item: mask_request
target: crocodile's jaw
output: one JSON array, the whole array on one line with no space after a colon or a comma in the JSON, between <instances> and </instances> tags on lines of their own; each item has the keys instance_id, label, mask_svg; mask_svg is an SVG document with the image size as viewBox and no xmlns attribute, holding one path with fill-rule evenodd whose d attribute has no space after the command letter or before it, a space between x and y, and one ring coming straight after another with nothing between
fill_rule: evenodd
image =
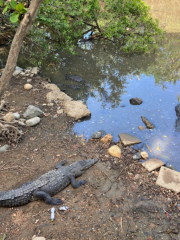
<instances>
[{"instance_id":1,"label":"crocodile's jaw","mask_svg":"<svg viewBox=\"0 0 180 240\"><path fill-rule=\"evenodd\" d=\"M95 164L98 160L99 159L88 159L90 160L85 160L79 161L74 163L69 166L70 168L70 172L76 177L81 176L85 170L86 170Z\"/></svg>"},{"instance_id":2,"label":"crocodile's jaw","mask_svg":"<svg viewBox=\"0 0 180 240\"><path fill-rule=\"evenodd\" d=\"M90 159L88 160L80 161L80 167L81 171L87 170L89 168L95 164L98 160L99 159Z\"/></svg>"}]
</instances>

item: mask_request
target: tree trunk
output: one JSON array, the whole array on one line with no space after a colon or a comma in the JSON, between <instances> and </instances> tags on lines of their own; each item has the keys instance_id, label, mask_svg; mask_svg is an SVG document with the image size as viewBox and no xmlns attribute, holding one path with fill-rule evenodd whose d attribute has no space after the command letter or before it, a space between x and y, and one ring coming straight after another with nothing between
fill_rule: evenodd
<instances>
[{"instance_id":1,"label":"tree trunk","mask_svg":"<svg viewBox=\"0 0 180 240\"><path fill-rule=\"evenodd\" d=\"M24 37L25 37L33 23L35 19L40 6L43 1L44 0L32 0L29 8L27 13L25 15L19 26L15 35L12 42L8 57L6 65L1 78L0 79L0 99L2 95L2 94L5 89L5 88L9 83L13 73L16 66L17 61L20 49L23 42Z\"/></svg>"}]
</instances>

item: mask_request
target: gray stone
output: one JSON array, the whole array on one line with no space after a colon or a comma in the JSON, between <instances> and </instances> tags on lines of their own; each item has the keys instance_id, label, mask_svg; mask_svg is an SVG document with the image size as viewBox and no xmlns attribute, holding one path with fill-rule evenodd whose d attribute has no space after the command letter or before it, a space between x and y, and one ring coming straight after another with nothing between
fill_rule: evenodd
<instances>
[{"instance_id":1,"label":"gray stone","mask_svg":"<svg viewBox=\"0 0 180 240\"><path fill-rule=\"evenodd\" d=\"M166 164L164 162L160 160L155 158L152 158L143 163L141 164L150 172L156 169L161 167L162 166Z\"/></svg>"},{"instance_id":2,"label":"gray stone","mask_svg":"<svg viewBox=\"0 0 180 240\"><path fill-rule=\"evenodd\" d=\"M92 136L93 139L97 139L101 137L106 134L106 132L102 130L98 130L100 131L96 131Z\"/></svg>"},{"instance_id":3,"label":"gray stone","mask_svg":"<svg viewBox=\"0 0 180 240\"><path fill-rule=\"evenodd\" d=\"M156 184L164 188L172 190L178 193L180 192L180 173L176 171L172 170L168 168L166 168L162 166L159 172L159 174L157 179Z\"/></svg>"},{"instance_id":4,"label":"gray stone","mask_svg":"<svg viewBox=\"0 0 180 240\"><path fill-rule=\"evenodd\" d=\"M5 152L9 147L9 145L5 145L1 147L0 148L0 153Z\"/></svg>"},{"instance_id":5,"label":"gray stone","mask_svg":"<svg viewBox=\"0 0 180 240\"><path fill-rule=\"evenodd\" d=\"M78 101L67 101L63 102L64 110L67 115L71 117L76 119L77 120L82 118L86 116L89 116L91 113L88 109L86 105L81 101L80 100Z\"/></svg>"},{"instance_id":6,"label":"gray stone","mask_svg":"<svg viewBox=\"0 0 180 240\"><path fill-rule=\"evenodd\" d=\"M33 126L37 125L40 121L40 118L38 117L33 117L35 118L28 119L26 122L26 126Z\"/></svg>"},{"instance_id":7,"label":"gray stone","mask_svg":"<svg viewBox=\"0 0 180 240\"><path fill-rule=\"evenodd\" d=\"M24 122L20 121L18 121L18 125L19 125L23 127L27 126L26 125Z\"/></svg>"},{"instance_id":8,"label":"gray stone","mask_svg":"<svg viewBox=\"0 0 180 240\"><path fill-rule=\"evenodd\" d=\"M43 111L40 109L32 105L29 105L25 112L24 111L23 117L26 118L31 118L39 116L42 116L43 115Z\"/></svg>"},{"instance_id":9,"label":"gray stone","mask_svg":"<svg viewBox=\"0 0 180 240\"><path fill-rule=\"evenodd\" d=\"M138 105L142 104L143 100L142 102L142 99L135 97L137 98L131 98L130 100L130 104L134 105Z\"/></svg>"},{"instance_id":10,"label":"gray stone","mask_svg":"<svg viewBox=\"0 0 180 240\"><path fill-rule=\"evenodd\" d=\"M175 130L178 132L180 132L180 118L177 118L175 124Z\"/></svg>"},{"instance_id":11,"label":"gray stone","mask_svg":"<svg viewBox=\"0 0 180 240\"><path fill-rule=\"evenodd\" d=\"M15 119L19 119L20 118L20 114L18 113L13 113L13 114L15 118Z\"/></svg>"},{"instance_id":12,"label":"gray stone","mask_svg":"<svg viewBox=\"0 0 180 240\"><path fill-rule=\"evenodd\" d=\"M137 160L141 159L141 155L140 152L138 152L134 155L133 156L133 160Z\"/></svg>"},{"instance_id":13,"label":"gray stone","mask_svg":"<svg viewBox=\"0 0 180 240\"><path fill-rule=\"evenodd\" d=\"M176 114L176 115L179 119L180 117L180 103L178 105L177 104L175 108Z\"/></svg>"},{"instance_id":14,"label":"gray stone","mask_svg":"<svg viewBox=\"0 0 180 240\"><path fill-rule=\"evenodd\" d=\"M119 135L119 136L122 142L125 146L136 144L141 143L141 140L138 138L132 135L126 133L122 133L120 134Z\"/></svg>"},{"instance_id":15,"label":"gray stone","mask_svg":"<svg viewBox=\"0 0 180 240\"><path fill-rule=\"evenodd\" d=\"M21 70L15 70L13 73L14 78L15 77L18 76L21 72Z\"/></svg>"},{"instance_id":16,"label":"gray stone","mask_svg":"<svg viewBox=\"0 0 180 240\"><path fill-rule=\"evenodd\" d=\"M23 69L17 66L16 66L15 70L18 70L23 71Z\"/></svg>"}]
</instances>

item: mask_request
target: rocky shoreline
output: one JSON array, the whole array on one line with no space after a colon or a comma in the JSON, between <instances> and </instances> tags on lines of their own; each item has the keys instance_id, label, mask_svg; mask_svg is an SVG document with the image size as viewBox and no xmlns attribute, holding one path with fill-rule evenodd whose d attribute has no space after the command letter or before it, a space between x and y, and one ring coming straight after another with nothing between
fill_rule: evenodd
<instances>
[{"instance_id":1,"label":"rocky shoreline","mask_svg":"<svg viewBox=\"0 0 180 240\"><path fill-rule=\"evenodd\" d=\"M6 209L1 208L0 213L2 217L0 231L0 238L6 233L6 239L17 239L30 240L34 235L38 237L42 236L46 239L73 239L81 234L81 239L118 239L127 237L131 239L153 239L157 236L161 239L168 239L169 235L179 237L179 225L177 224L179 216L179 194L164 187L159 187L156 182L159 176L164 176L164 164L156 159L148 159L148 155L144 148L133 148L141 140L125 133L119 133L120 141L115 144L112 140L112 136L101 131L93 134L92 139L87 142L81 137L77 137L71 130L74 121L80 119L74 115L68 115L65 109L65 103L70 104L74 102L70 97L60 91L54 84L50 84L48 79L42 79L37 73L32 76L32 72L26 72L22 70L25 74L13 76L10 87L5 93L1 111L1 123L15 127L20 130L21 141L9 143L10 148L1 153L0 172L0 177L3 181L0 186L0 191L17 187L26 182L34 179L53 168L58 162L65 160L69 163L79 160L98 157L98 163L84 175L88 183L80 189L74 191L70 186L59 194L68 208L63 214L57 207L55 223L50 222L49 206L39 201L18 208ZM27 120L38 117L41 121L31 127L27 125ZM3 119L10 111L15 119L8 122ZM176 178L178 172L165 168ZM32 84L31 88L25 90L25 84ZM141 159L148 160L143 165ZM33 110L37 115L26 111ZM21 122L26 125L23 126L17 122ZM23 231L27 228L27 233ZM161 164L163 165L159 171Z\"/></svg>"}]
</instances>

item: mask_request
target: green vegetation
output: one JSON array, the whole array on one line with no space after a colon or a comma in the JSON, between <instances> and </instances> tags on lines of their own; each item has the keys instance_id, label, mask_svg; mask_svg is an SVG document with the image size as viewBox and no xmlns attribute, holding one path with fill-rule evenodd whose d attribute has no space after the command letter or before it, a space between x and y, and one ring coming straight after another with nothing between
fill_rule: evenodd
<instances>
[{"instance_id":1,"label":"green vegetation","mask_svg":"<svg viewBox=\"0 0 180 240\"><path fill-rule=\"evenodd\" d=\"M78 40L86 37L86 40L100 39L101 38L114 42L126 51L134 51L143 52L156 47L157 36L162 36L163 32L158 26L158 22L152 19L148 8L142 0L106 0L102 1L96 0L64 0L60 1L56 0L50 0L41 4L37 18L26 40L26 44L23 49L33 52L35 46L42 50L42 57L48 54L55 54L58 50L66 49L73 52ZM29 5L29 1L17 1L11 0L11 2L5 4L3 0L0 0L0 15L3 9L3 18L9 17L11 22L16 25L21 20Z\"/></svg>"}]
</instances>

